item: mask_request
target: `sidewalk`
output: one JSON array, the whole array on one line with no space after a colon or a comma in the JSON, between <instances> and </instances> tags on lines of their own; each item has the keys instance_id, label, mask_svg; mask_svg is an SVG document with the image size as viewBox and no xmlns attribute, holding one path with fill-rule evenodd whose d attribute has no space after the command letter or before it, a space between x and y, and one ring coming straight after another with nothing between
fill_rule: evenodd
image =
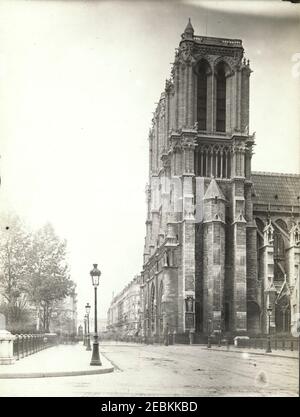
<instances>
[{"instance_id":1,"label":"sidewalk","mask_svg":"<svg viewBox=\"0 0 300 417\"><path fill-rule=\"evenodd\" d=\"M109 373L114 371L114 367L101 353L101 345L100 348L100 358L103 366L90 366L90 362L92 354L92 351L86 351L84 346L81 343L76 345L62 345L51 347L26 357L17 361L11 365L0 365L0 379L17 378L35 378L50 377L71 376Z\"/></svg>"}]
</instances>

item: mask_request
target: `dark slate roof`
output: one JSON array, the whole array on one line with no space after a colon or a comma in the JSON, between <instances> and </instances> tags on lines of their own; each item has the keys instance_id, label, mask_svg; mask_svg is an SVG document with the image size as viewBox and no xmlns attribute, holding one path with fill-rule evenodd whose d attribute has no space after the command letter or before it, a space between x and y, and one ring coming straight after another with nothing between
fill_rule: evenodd
<instances>
[{"instance_id":1,"label":"dark slate roof","mask_svg":"<svg viewBox=\"0 0 300 417\"><path fill-rule=\"evenodd\" d=\"M251 178L253 183L253 192L254 194L253 199L254 203L272 204L291 205L295 206L300 205L300 175L294 174L268 173L269 172L252 172Z\"/></svg>"}]
</instances>

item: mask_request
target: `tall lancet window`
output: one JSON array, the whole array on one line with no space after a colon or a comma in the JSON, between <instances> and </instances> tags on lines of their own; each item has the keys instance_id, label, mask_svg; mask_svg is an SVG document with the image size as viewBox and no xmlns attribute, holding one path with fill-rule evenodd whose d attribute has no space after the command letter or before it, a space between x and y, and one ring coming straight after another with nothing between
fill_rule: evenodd
<instances>
[{"instance_id":1,"label":"tall lancet window","mask_svg":"<svg viewBox=\"0 0 300 417\"><path fill-rule=\"evenodd\" d=\"M220 63L216 69L216 91L217 95L216 100L216 131L221 132L226 132L226 83L225 68L223 63Z\"/></svg>"},{"instance_id":2,"label":"tall lancet window","mask_svg":"<svg viewBox=\"0 0 300 417\"><path fill-rule=\"evenodd\" d=\"M206 130L207 110L207 82L208 64L204 61L199 64L198 68L197 85L197 118L198 126L199 130Z\"/></svg>"}]
</instances>

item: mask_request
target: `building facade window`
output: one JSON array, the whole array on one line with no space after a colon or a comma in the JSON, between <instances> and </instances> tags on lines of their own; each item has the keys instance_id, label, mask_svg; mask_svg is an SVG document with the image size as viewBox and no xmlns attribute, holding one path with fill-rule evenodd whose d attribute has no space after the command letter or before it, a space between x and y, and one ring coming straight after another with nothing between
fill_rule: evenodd
<instances>
[{"instance_id":1,"label":"building facade window","mask_svg":"<svg viewBox=\"0 0 300 417\"><path fill-rule=\"evenodd\" d=\"M226 80L224 64L220 63L217 67L216 76L216 131L221 132L226 132Z\"/></svg>"},{"instance_id":2,"label":"building facade window","mask_svg":"<svg viewBox=\"0 0 300 417\"><path fill-rule=\"evenodd\" d=\"M207 126L206 124L207 116L207 82L208 64L204 62L201 62L198 68L197 87L197 118L198 126L199 130L206 130Z\"/></svg>"}]
</instances>

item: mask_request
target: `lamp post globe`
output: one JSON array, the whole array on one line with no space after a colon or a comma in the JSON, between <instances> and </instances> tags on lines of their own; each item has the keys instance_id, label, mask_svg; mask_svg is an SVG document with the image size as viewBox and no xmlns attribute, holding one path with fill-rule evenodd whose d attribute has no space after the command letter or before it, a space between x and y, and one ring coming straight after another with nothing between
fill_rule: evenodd
<instances>
[{"instance_id":1,"label":"lamp post globe","mask_svg":"<svg viewBox=\"0 0 300 417\"><path fill-rule=\"evenodd\" d=\"M98 268L98 266L97 264L93 264L93 268L90 272L90 275L92 279L92 284L95 288L96 287L99 285L100 275L101 277L101 272Z\"/></svg>"},{"instance_id":2,"label":"lamp post globe","mask_svg":"<svg viewBox=\"0 0 300 417\"><path fill-rule=\"evenodd\" d=\"M87 316L89 316L91 308L90 304L88 302L85 307L85 309Z\"/></svg>"},{"instance_id":3,"label":"lamp post globe","mask_svg":"<svg viewBox=\"0 0 300 417\"><path fill-rule=\"evenodd\" d=\"M93 264L93 268L90 272L90 275L92 279L92 284L94 287L95 304L94 307L95 312L94 313L94 337L92 354L92 358L90 364L90 365L95 366L101 366L102 364L100 359L99 350L98 334L97 323L97 287L98 287L101 274L101 271L98 269L97 264Z\"/></svg>"},{"instance_id":4,"label":"lamp post globe","mask_svg":"<svg viewBox=\"0 0 300 417\"><path fill-rule=\"evenodd\" d=\"M87 351L91 351L90 336L89 318L89 314L90 314L91 307L89 303L87 303L85 307L86 312L87 328L86 348Z\"/></svg>"}]
</instances>

